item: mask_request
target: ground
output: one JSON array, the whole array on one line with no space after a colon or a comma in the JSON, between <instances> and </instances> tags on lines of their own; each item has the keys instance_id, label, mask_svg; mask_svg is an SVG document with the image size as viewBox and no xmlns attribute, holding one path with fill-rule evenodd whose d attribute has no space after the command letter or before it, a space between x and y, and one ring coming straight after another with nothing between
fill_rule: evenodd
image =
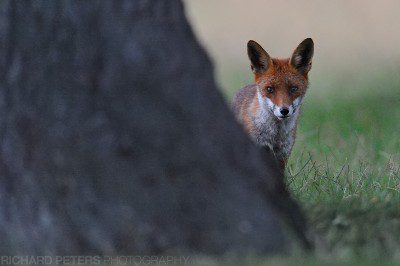
<instances>
[{"instance_id":1,"label":"ground","mask_svg":"<svg viewBox=\"0 0 400 266\"><path fill-rule=\"evenodd\" d=\"M290 189L303 208L317 239L317 253L311 258L295 258L296 264L303 261L305 265L318 265L321 260L327 263L346 262L350 264L357 262L364 265L368 262L386 262L390 265L400 263L400 81L397 75L399 69L393 69L388 71L366 75L356 80L345 76L334 82L317 81L315 85L311 84L306 100L302 108L296 143L287 168L286 178ZM289 265L295 260L291 259L274 260L274 265ZM227 98L231 97L232 91L227 90ZM269 265L268 260L260 263L260 265ZM318 84L324 88L317 89Z\"/></svg>"}]
</instances>

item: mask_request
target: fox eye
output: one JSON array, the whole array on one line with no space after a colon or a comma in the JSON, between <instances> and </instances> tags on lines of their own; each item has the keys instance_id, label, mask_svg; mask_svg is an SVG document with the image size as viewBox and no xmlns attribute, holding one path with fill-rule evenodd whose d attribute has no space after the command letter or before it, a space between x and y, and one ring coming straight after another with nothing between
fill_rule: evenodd
<instances>
[{"instance_id":1,"label":"fox eye","mask_svg":"<svg viewBox=\"0 0 400 266\"><path fill-rule=\"evenodd\" d=\"M289 91L290 93L294 93L299 89L296 87L291 87Z\"/></svg>"},{"instance_id":2,"label":"fox eye","mask_svg":"<svg viewBox=\"0 0 400 266\"><path fill-rule=\"evenodd\" d=\"M273 93L274 92L274 88L272 87L267 87L266 89L268 93Z\"/></svg>"}]
</instances>

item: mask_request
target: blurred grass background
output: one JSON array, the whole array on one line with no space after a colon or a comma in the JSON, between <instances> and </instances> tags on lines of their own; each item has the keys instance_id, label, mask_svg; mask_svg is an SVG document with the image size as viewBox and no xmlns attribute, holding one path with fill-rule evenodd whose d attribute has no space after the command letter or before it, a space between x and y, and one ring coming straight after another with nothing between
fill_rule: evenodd
<instances>
[{"instance_id":1,"label":"blurred grass background","mask_svg":"<svg viewBox=\"0 0 400 266\"><path fill-rule=\"evenodd\" d=\"M294 48L306 37L312 37L316 45L312 69L310 75L311 84L302 108L296 143L287 169L287 181L294 195L301 203L315 231L318 254L324 254L332 258L352 261L383 258L390 264L400 262L400 50L399 18L400 1L306 1L218 0L186 0L187 13L198 37L209 53L215 64L215 72L222 91L229 102L235 92L246 84L253 83L246 52L246 42L250 39L258 40L272 57L289 57ZM306 265L319 262L306 259Z\"/></svg>"}]
</instances>

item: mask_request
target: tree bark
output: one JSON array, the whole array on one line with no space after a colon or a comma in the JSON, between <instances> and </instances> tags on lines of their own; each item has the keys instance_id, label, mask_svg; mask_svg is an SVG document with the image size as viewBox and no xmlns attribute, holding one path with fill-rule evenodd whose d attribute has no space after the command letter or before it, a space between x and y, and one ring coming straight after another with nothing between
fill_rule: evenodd
<instances>
[{"instance_id":1,"label":"tree bark","mask_svg":"<svg viewBox=\"0 0 400 266\"><path fill-rule=\"evenodd\" d=\"M181 2L176 0L54 1L10 1L1 2L0 31L0 192L0 254L98 254L223 253L276 252L285 250L285 239L280 221L283 217L304 242L304 221L296 204L291 200L270 154L262 154L250 141L236 122L216 87L211 63L195 38L186 20Z\"/></svg>"}]
</instances>

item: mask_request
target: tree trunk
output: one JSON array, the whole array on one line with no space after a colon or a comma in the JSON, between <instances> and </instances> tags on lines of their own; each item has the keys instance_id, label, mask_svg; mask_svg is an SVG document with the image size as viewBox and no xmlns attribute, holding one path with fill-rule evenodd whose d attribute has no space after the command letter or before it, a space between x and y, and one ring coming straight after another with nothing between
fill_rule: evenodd
<instances>
[{"instance_id":1,"label":"tree trunk","mask_svg":"<svg viewBox=\"0 0 400 266\"><path fill-rule=\"evenodd\" d=\"M198 44L184 15L182 4L179 0L51 1L10 1L1 2L0 53L0 254L125 254L196 253L219 254L229 252L277 252L286 249L279 216L284 218L304 241L304 223L296 204L291 200L270 154L263 155L250 141L236 122L215 85L212 66L204 51Z\"/></svg>"}]
</instances>

